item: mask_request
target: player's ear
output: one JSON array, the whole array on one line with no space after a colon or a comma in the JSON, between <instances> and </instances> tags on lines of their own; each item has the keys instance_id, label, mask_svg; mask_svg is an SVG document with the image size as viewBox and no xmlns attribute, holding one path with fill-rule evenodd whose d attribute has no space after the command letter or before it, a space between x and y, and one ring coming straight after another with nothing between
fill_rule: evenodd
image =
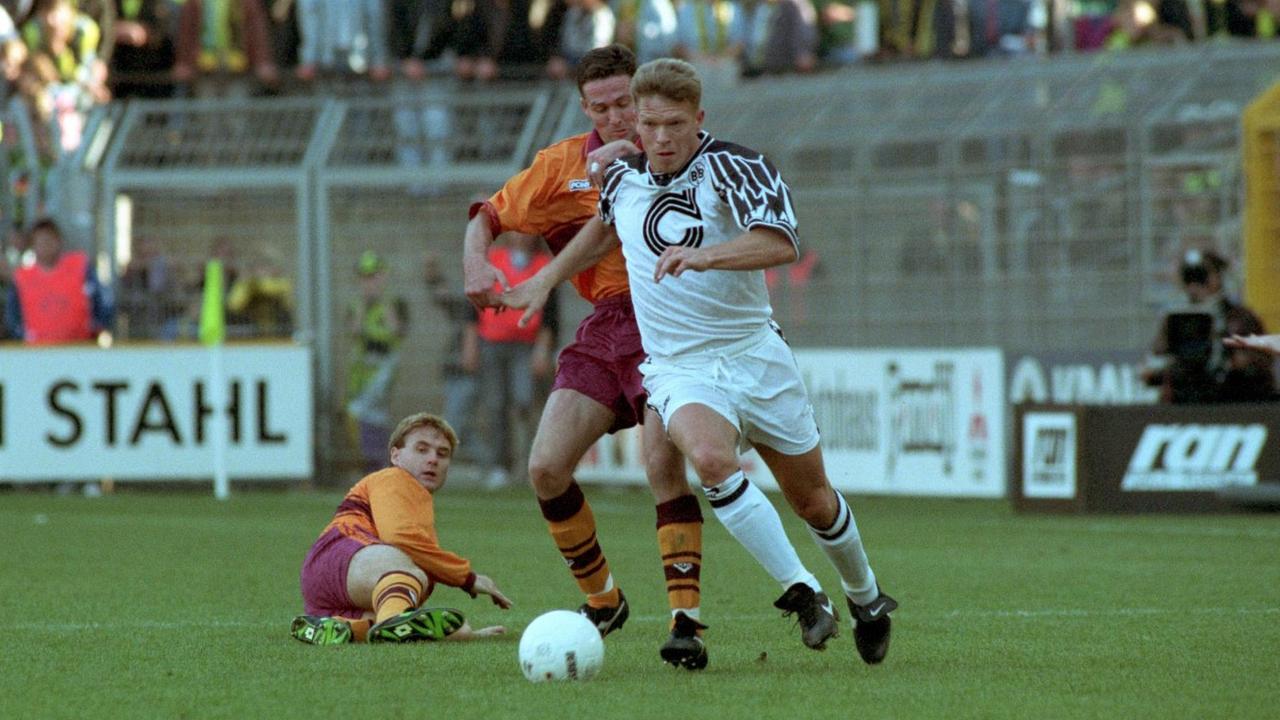
<instances>
[{"instance_id":1,"label":"player's ear","mask_svg":"<svg viewBox=\"0 0 1280 720\"><path fill-rule=\"evenodd\" d=\"M705 109L699 108L695 116L697 125L700 130L702 126L705 118Z\"/></svg>"}]
</instances>

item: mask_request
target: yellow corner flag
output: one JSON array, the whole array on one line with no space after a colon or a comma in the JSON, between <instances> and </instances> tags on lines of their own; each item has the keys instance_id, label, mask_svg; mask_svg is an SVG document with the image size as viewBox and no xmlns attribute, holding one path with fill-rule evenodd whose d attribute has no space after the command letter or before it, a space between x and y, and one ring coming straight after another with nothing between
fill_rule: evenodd
<instances>
[{"instance_id":1,"label":"yellow corner flag","mask_svg":"<svg viewBox=\"0 0 1280 720\"><path fill-rule=\"evenodd\" d=\"M206 263L204 288L198 334L200 342L206 345L219 345L225 340L225 316L223 283L223 266L220 260L211 260Z\"/></svg>"}]
</instances>

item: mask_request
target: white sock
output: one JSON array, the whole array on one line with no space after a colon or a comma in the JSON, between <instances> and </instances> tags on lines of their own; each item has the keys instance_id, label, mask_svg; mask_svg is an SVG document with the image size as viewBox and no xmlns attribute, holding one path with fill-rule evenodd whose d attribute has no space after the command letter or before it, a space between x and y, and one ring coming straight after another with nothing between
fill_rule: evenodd
<instances>
[{"instance_id":1,"label":"white sock","mask_svg":"<svg viewBox=\"0 0 1280 720\"><path fill-rule=\"evenodd\" d=\"M838 508L835 520L831 527L821 531L809 525L809 530L815 541L828 557L840 576L844 593L858 605L865 605L873 601L878 595L877 583L861 541L860 535L851 509L839 492L835 492Z\"/></svg>"},{"instance_id":2,"label":"white sock","mask_svg":"<svg viewBox=\"0 0 1280 720\"><path fill-rule=\"evenodd\" d=\"M821 588L813 574L805 568L785 532L777 511L764 494L746 478L744 473L740 470L716 486L703 490L717 517L730 533L784 589L799 581L809 585L817 592L821 592Z\"/></svg>"}]
</instances>

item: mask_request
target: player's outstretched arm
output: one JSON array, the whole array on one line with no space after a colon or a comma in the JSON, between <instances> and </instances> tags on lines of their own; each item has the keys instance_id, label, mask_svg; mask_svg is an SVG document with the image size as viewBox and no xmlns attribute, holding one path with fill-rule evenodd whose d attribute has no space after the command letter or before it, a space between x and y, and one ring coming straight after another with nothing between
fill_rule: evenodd
<instances>
[{"instance_id":1,"label":"player's outstretched arm","mask_svg":"<svg viewBox=\"0 0 1280 720\"><path fill-rule=\"evenodd\" d=\"M1223 342L1227 347L1260 351L1280 356L1280 334L1272 334L1270 335L1250 335L1246 336L1236 335L1225 338Z\"/></svg>"},{"instance_id":2,"label":"player's outstretched arm","mask_svg":"<svg viewBox=\"0 0 1280 720\"><path fill-rule=\"evenodd\" d=\"M618 244L618 238L612 227L605 224L597 217L589 221L554 259L528 280L502 293L501 303L507 307L526 310L518 323L522 328L543 308L552 289L575 275L595 265Z\"/></svg>"},{"instance_id":3,"label":"player's outstretched arm","mask_svg":"<svg viewBox=\"0 0 1280 720\"><path fill-rule=\"evenodd\" d=\"M694 248L679 246L668 246L655 265L654 282L660 281L666 275L677 277L686 270L703 271L711 269L730 270L757 270L790 263L797 259L796 247L788 237L781 232L767 227L755 227L728 242L708 247Z\"/></svg>"},{"instance_id":4,"label":"player's outstretched arm","mask_svg":"<svg viewBox=\"0 0 1280 720\"><path fill-rule=\"evenodd\" d=\"M512 607L512 603L498 588L492 579L485 575L477 574L472 590L477 594L485 594L490 596L494 604L505 610Z\"/></svg>"},{"instance_id":5,"label":"player's outstretched arm","mask_svg":"<svg viewBox=\"0 0 1280 720\"><path fill-rule=\"evenodd\" d=\"M509 286L505 277L488 261L487 250L493 239L487 214L482 212L476 214L467 224L464 239L463 268L464 274L464 290L468 299L479 309L501 306L499 294L493 291L494 284L498 283L506 290Z\"/></svg>"},{"instance_id":6,"label":"player's outstretched arm","mask_svg":"<svg viewBox=\"0 0 1280 720\"><path fill-rule=\"evenodd\" d=\"M490 626L479 628L471 628L469 621L464 621L463 625L444 639L451 641L457 641L481 639L505 634L506 630L505 626Z\"/></svg>"}]
</instances>

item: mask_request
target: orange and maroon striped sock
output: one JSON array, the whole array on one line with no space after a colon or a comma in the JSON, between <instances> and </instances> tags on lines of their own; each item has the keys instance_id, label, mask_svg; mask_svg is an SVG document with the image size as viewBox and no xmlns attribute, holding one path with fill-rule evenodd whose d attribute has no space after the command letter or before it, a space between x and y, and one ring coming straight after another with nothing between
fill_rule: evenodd
<instances>
[{"instance_id":1,"label":"orange and maroon striped sock","mask_svg":"<svg viewBox=\"0 0 1280 720\"><path fill-rule=\"evenodd\" d=\"M376 616L375 621L380 622L417 606L422 596L423 587L419 580L411 574L400 571L392 571L382 575L374 586L372 602Z\"/></svg>"},{"instance_id":2,"label":"orange and maroon striped sock","mask_svg":"<svg viewBox=\"0 0 1280 720\"><path fill-rule=\"evenodd\" d=\"M659 549L663 565L669 604L673 614L678 610L684 610L692 619L698 619L700 600L700 580L703 519L696 496L689 494L657 505L657 533Z\"/></svg>"},{"instance_id":3,"label":"orange and maroon striped sock","mask_svg":"<svg viewBox=\"0 0 1280 720\"><path fill-rule=\"evenodd\" d=\"M612 586L609 567L605 556L597 540L596 525L592 511L577 483L573 482L563 494L548 500L539 500L542 513L548 524L549 530L561 554L582 591L587 595L589 604L595 607L615 606L619 602L617 589Z\"/></svg>"}]
</instances>

